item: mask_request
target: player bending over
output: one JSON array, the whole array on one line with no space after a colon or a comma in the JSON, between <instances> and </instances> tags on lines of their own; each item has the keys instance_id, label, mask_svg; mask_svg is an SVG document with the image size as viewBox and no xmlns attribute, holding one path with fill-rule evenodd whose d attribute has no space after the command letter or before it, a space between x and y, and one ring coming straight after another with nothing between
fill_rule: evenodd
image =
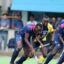
<instances>
[{"instance_id":1,"label":"player bending over","mask_svg":"<svg viewBox=\"0 0 64 64\"><path fill-rule=\"evenodd\" d=\"M34 34L34 32L37 32L38 28L38 24L35 26L27 26L29 27L25 26L22 31L19 32L16 36L17 47L16 48L14 52L13 53L11 61L11 64L15 64L14 63L15 58L19 55L18 54L22 47L23 47L24 51L24 55L15 63L18 64L22 64L29 56L30 52L34 53L34 49L32 45L31 44L30 39ZM33 27L33 28L32 29L32 27Z\"/></svg>"}]
</instances>

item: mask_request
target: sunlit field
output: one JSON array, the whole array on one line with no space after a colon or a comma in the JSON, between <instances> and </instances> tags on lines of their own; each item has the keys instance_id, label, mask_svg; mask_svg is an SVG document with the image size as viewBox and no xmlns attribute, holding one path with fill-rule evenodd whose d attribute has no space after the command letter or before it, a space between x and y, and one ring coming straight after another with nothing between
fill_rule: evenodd
<instances>
[{"instance_id":1,"label":"sunlit field","mask_svg":"<svg viewBox=\"0 0 64 64\"><path fill-rule=\"evenodd\" d=\"M10 64L10 61L11 57L5 56L0 56L0 64ZM28 59L22 64L38 64L36 60L33 58L29 59ZM58 60L54 59L48 64L56 64L58 62L56 61Z\"/></svg>"}]
</instances>

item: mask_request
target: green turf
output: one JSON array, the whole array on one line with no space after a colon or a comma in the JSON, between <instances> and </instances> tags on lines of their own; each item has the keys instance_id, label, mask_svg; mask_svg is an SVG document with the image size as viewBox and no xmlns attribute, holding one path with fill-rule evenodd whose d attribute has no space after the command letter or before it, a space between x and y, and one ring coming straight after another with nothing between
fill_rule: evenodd
<instances>
[{"instance_id":1,"label":"green turf","mask_svg":"<svg viewBox=\"0 0 64 64\"><path fill-rule=\"evenodd\" d=\"M6 57L0 56L0 64L9 64L10 61L10 57L4 56ZM33 59L26 60L23 64L36 64L38 63L34 60L36 59L31 58ZM57 61L56 60L52 60L49 64L56 64Z\"/></svg>"},{"instance_id":2,"label":"green turf","mask_svg":"<svg viewBox=\"0 0 64 64\"><path fill-rule=\"evenodd\" d=\"M6 57L0 56L0 64L9 64L10 61L10 57L4 56Z\"/></svg>"},{"instance_id":3,"label":"green turf","mask_svg":"<svg viewBox=\"0 0 64 64\"><path fill-rule=\"evenodd\" d=\"M27 60L22 64L38 64L36 60L33 58L31 59ZM57 64L57 60L53 60L48 64Z\"/></svg>"}]
</instances>

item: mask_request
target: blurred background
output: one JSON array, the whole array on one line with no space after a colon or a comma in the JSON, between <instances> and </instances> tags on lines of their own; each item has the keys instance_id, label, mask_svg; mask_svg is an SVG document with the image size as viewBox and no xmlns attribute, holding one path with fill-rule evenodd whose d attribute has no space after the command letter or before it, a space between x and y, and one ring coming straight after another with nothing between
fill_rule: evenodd
<instances>
[{"instance_id":1,"label":"blurred background","mask_svg":"<svg viewBox=\"0 0 64 64\"><path fill-rule=\"evenodd\" d=\"M15 38L17 31L21 30L23 27L24 26L29 22L27 21L31 22L31 20L32 20L38 23L42 23L42 18L47 16L48 18L49 16L49 23L50 23L54 26L52 27L56 27L59 23L61 20L62 19L64 19L64 0L0 0L0 64L5 64L3 63L8 64L10 63L10 59L13 51L16 45ZM56 57L55 55L55 57L50 64L53 63L51 64L56 64L55 61L56 63L58 59ZM29 17L32 15L34 17ZM28 63L30 64L32 62ZM23 55L23 50L22 53Z\"/></svg>"},{"instance_id":2,"label":"blurred background","mask_svg":"<svg viewBox=\"0 0 64 64\"><path fill-rule=\"evenodd\" d=\"M59 22L63 17L64 19L64 0L0 0L0 54L2 55L3 52L10 53L8 52L14 50L12 48L14 48L15 44L14 45L15 42L15 35L18 29L21 29L24 25L25 27L26 23L30 20L30 15L34 15L34 19L39 23L41 22L43 17L46 16L47 16L51 19L50 20L49 19L50 23L55 24L53 23ZM14 43L10 44L14 46L11 47L9 45L9 49L8 47L8 44L11 42L13 41Z\"/></svg>"}]
</instances>

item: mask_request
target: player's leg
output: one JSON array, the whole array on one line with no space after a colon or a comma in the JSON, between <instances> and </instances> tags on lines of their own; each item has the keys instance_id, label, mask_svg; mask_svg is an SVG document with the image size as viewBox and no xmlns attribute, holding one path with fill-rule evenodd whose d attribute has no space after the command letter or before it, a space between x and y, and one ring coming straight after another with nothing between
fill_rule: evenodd
<instances>
[{"instance_id":1,"label":"player's leg","mask_svg":"<svg viewBox=\"0 0 64 64\"><path fill-rule=\"evenodd\" d=\"M12 57L10 63L10 64L14 64L14 62L19 53L20 49L17 50L15 49L12 55Z\"/></svg>"},{"instance_id":2,"label":"player's leg","mask_svg":"<svg viewBox=\"0 0 64 64\"><path fill-rule=\"evenodd\" d=\"M44 58L46 58L47 57L48 47L50 46L45 44L48 44L47 41L43 41L43 43L42 43L45 46L40 49L41 50L41 52ZM46 45L46 46L45 45Z\"/></svg>"},{"instance_id":3,"label":"player's leg","mask_svg":"<svg viewBox=\"0 0 64 64\"><path fill-rule=\"evenodd\" d=\"M14 64L14 62L19 53L20 49L21 51L22 45L21 40L21 36L17 34L16 37L16 47L14 51L13 52L12 57L10 63L10 64Z\"/></svg>"},{"instance_id":4,"label":"player's leg","mask_svg":"<svg viewBox=\"0 0 64 64\"><path fill-rule=\"evenodd\" d=\"M54 48L54 44L50 44L47 48L47 54L53 50ZM51 43L54 43L52 40Z\"/></svg>"},{"instance_id":5,"label":"player's leg","mask_svg":"<svg viewBox=\"0 0 64 64\"><path fill-rule=\"evenodd\" d=\"M48 64L58 51L60 47L59 41L58 37L59 37L57 33L55 33L54 38L54 43L53 41L54 45L54 48L48 55L46 60L44 64Z\"/></svg>"},{"instance_id":6,"label":"player's leg","mask_svg":"<svg viewBox=\"0 0 64 64\"><path fill-rule=\"evenodd\" d=\"M48 64L56 54L58 52L59 48L59 46L55 46L53 50L49 53L46 60L44 64Z\"/></svg>"},{"instance_id":7,"label":"player's leg","mask_svg":"<svg viewBox=\"0 0 64 64\"><path fill-rule=\"evenodd\" d=\"M44 57L48 56L47 55L47 49L48 48L44 47L40 49L43 56Z\"/></svg>"},{"instance_id":8,"label":"player's leg","mask_svg":"<svg viewBox=\"0 0 64 64\"><path fill-rule=\"evenodd\" d=\"M57 64L62 64L64 61L64 52L63 52Z\"/></svg>"},{"instance_id":9,"label":"player's leg","mask_svg":"<svg viewBox=\"0 0 64 64\"><path fill-rule=\"evenodd\" d=\"M30 49L29 47L25 47L24 50L24 55L15 63L17 64L21 64L29 57Z\"/></svg>"}]
</instances>

